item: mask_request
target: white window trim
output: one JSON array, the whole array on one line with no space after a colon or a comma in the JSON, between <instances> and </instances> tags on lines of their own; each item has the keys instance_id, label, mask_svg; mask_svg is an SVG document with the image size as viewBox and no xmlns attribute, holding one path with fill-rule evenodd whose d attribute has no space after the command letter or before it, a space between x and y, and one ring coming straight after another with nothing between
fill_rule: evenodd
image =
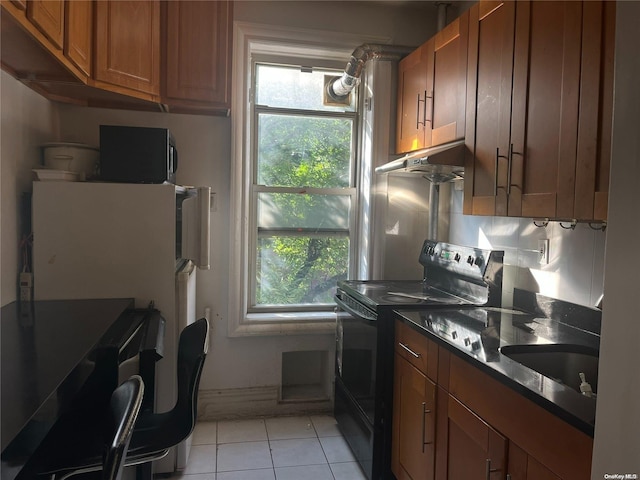
<instances>
[{"instance_id":1,"label":"white window trim","mask_svg":"<svg viewBox=\"0 0 640 480\"><path fill-rule=\"evenodd\" d=\"M335 331L335 314L329 311L315 312L247 313L246 308L249 291L245 277L249 271L247 250L250 244L250 218L249 197L251 178L246 174L247 164L247 155L251 148L245 125L250 121L251 110L247 99L248 85L251 80L251 63L250 52L273 54L273 43L278 44L280 52L306 58L327 58L346 63L354 49L364 43L388 44L390 39L344 33L253 24L244 22L234 22L234 53L232 71L232 123L230 209L230 253L228 321L228 333L229 337L260 335L323 334Z\"/></svg>"}]
</instances>

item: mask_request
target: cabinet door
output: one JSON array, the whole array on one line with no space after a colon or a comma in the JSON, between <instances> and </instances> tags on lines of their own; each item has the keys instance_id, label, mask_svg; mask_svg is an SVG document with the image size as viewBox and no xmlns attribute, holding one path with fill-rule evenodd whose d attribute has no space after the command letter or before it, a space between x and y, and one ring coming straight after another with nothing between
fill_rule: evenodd
<instances>
[{"instance_id":1,"label":"cabinet door","mask_svg":"<svg viewBox=\"0 0 640 480\"><path fill-rule=\"evenodd\" d=\"M433 69L433 88L432 97L428 103L431 109L430 119L432 120L427 126L431 128L431 144L436 145L464 138L465 134L466 75L467 69L467 57L469 12L465 11L461 16L453 21L434 36Z\"/></svg>"},{"instance_id":2,"label":"cabinet door","mask_svg":"<svg viewBox=\"0 0 640 480\"><path fill-rule=\"evenodd\" d=\"M449 395L448 408L448 474L447 479L452 480L486 479L491 480L504 479L506 474L506 456L507 440L453 397Z\"/></svg>"},{"instance_id":3,"label":"cabinet door","mask_svg":"<svg viewBox=\"0 0 640 480\"><path fill-rule=\"evenodd\" d=\"M508 453L508 468L509 480L561 480L560 478L523 450L512 442L509 442Z\"/></svg>"},{"instance_id":4,"label":"cabinet door","mask_svg":"<svg viewBox=\"0 0 640 480\"><path fill-rule=\"evenodd\" d=\"M32 23L59 49L63 49L64 21L64 0L30 0L27 4L27 16Z\"/></svg>"},{"instance_id":5,"label":"cabinet door","mask_svg":"<svg viewBox=\"0 0 640 480\"><path fill-rule=\"evenodd\" d=\"M469 45L467 75L466 138L467 152L465 164L464 201L463 208L464 214L489 215L507 215L507 195L508 157L510 130L515 12L515 2L481 2L471 6L469 22Z\"/></svg>"},{"instance_id":6,"label":"cabinet door","mask_svg":"<svg viewBox=\"0 0 640 480\"><path fill-rule=\"evenodd\" d=\"M582 3L573 1L561 2L539 2L517 1L516 16L512 109L512 125L506 188L508 199L508 216L573 218L573 198L575 186L577 130L580 84Z\"/></svg>"},{"instance_id":7,"label":"cabinet door","mask_svg":"<svg viewBox=\"0 0 640 480\"><path fill-rule=\"evenodd\" d=\"M154 95L159 95L160 58L160 0L110 0L95 2L96 12L95 62L94 75L95 79L115 86Z\"/></svg>"},{"instance_id":8,"label":"cabinet door","mask_svg":"<svg viewBox=\"0 0 640 480\"><path fill-rule=\"evenodd\" d=\"M228 108L230 104L231 15L232 7L228 1L205 2L201 1L166 2L166 67L164 71L166 86L166 103L170 103L170 99L185 100L217 105Z\"/></svg>"},{"instance_id":9,"label":"cabinet door","mask_svg":"<svg viewBox=\"0 0 640 480\"><path fill-rule=\"evenodd\" d=\"M87 75L91 75L91 67L93 31L93 2L90 0L73 0L67 2L66 9L65 34L64 55L70 60Z\"/></svg>"},{"instance_id":10,"label":"cabinet door","mask_svg":"<svg viewBox=\"0 0 640 480\"><path fill-rule=\"evenodd\" d=\"M602 2L591 1L584 3L583 9L582 64L580 91L580 116L578 134L578 156L576 172L575 205L574 218L603 220L607 219L609 172L610 167L613 96L613 70L615 35L615 2L606 1Z\"/></svg>"},{"instance_id":11,"label":"cabinet door","mask_svg":"<svg viewBox=\"0 0 640 480\"><path fill-rule=\"evenodd\" d=\"M428 75L429 61L433 59L433 40L430 40L401 60L398 67L398 91L397 116L396 153L405 153L431 145L431 128L429 123L431 119L427 113L427 97L431 100L433 87L433 77Z\"/></svg>"},{"instance_id":12,"label":"cabinet door","mask_svg":"<svg viewBox=\"0 0 640 480\"><path fill-rule=\"evenodd\" d=\"M392 470L398 480L433 480L435 463L436 385L401 356L396 353L394 372L394 399L392 451Z\"/></svg>"}]
</instances>

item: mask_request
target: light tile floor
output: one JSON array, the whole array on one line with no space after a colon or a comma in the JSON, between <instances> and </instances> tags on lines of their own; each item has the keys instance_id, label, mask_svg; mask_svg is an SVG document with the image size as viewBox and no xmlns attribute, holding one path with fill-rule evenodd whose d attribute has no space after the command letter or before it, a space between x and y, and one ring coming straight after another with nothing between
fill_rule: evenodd
<instances>
[{"instance_id":1,"label":"light tile floor","mask_svg":"<svg viewBox=\"0 0 640 480\"><path fill-rule=\"evenodd\" d=\"M183 473L171 479L188 480L366 480L344 439L339 432L333 416L311 416L283 417L232 421L200 422L195 427L190 455L187 467Z\"/></svg>"}]
</instances>

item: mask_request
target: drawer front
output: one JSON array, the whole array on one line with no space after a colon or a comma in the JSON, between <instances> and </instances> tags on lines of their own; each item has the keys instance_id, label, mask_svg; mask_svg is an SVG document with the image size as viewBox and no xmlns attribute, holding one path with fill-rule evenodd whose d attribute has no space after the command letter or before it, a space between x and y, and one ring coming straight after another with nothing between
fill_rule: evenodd
<instances>
[{"instance_id":1,"label":"drawer front","mask_svg":"<svg viewBox=\"0 0 640 480\"><path fill-rule=\"evenodd\" d=\"M437 381L438 360L438 346L424 335L399 320L396 323L395 351L424 374L431 378L432 380Z\"/></svg>"}]
</instances>

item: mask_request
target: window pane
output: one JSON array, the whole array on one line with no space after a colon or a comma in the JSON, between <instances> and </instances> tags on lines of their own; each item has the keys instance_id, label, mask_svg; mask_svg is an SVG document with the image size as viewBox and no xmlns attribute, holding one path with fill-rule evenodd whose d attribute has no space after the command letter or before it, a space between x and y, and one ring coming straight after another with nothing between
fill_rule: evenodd
<instances>
[{"instance_id":1,"label":"window pane","mask_svg":"<svg viewBox=\"0 0 640 480\"><path fill-rule=\"evenodd\" d=\"M256 103L270 107L304 109L326 111L355 111L355 94L351 93L350 105L343 105L337 106L324 104L325 76L328 83L330 77L340 76L343 72L326 70L301 71L300 67L285 67L273 65L257 64L256 69L257 80L256 85Z\"/></svg>"},{"instance_id":2,"label":"window pane","mask_svg":"<svg viewBox=\"0 0 640 480\"><path fill-rule=\"evenodd\" d=\"M344 230L348 230L349 226L350 199L349 195L317 195L286 193L259 193L258 198L258 228L279 229L287 229Z\"/></svg>"},{"instance_id":3,"label":"window pane","mask_svg":"<svg viewBox=\"0 0 640 480\"><path fill-rule=\"evenodd\" d=\"M345 187L350 186L350 170L352 138L352 120L288 115L260 114L258 120L258 157L257 184L275 186L328 188Z\"/></svg>"},{"instance_id":4,"label":"window pane","mask_svg":"<svg viewBox=\"0 0 640 480\"><path fill-rule=\"evenodd\" d=\"M349 240L345 238L323 237L271 237L258 239L257 255L256 302L257 306L317 304L332 304L337 280L347 279L349 251Z\"/></svg>"}]
</instances>

